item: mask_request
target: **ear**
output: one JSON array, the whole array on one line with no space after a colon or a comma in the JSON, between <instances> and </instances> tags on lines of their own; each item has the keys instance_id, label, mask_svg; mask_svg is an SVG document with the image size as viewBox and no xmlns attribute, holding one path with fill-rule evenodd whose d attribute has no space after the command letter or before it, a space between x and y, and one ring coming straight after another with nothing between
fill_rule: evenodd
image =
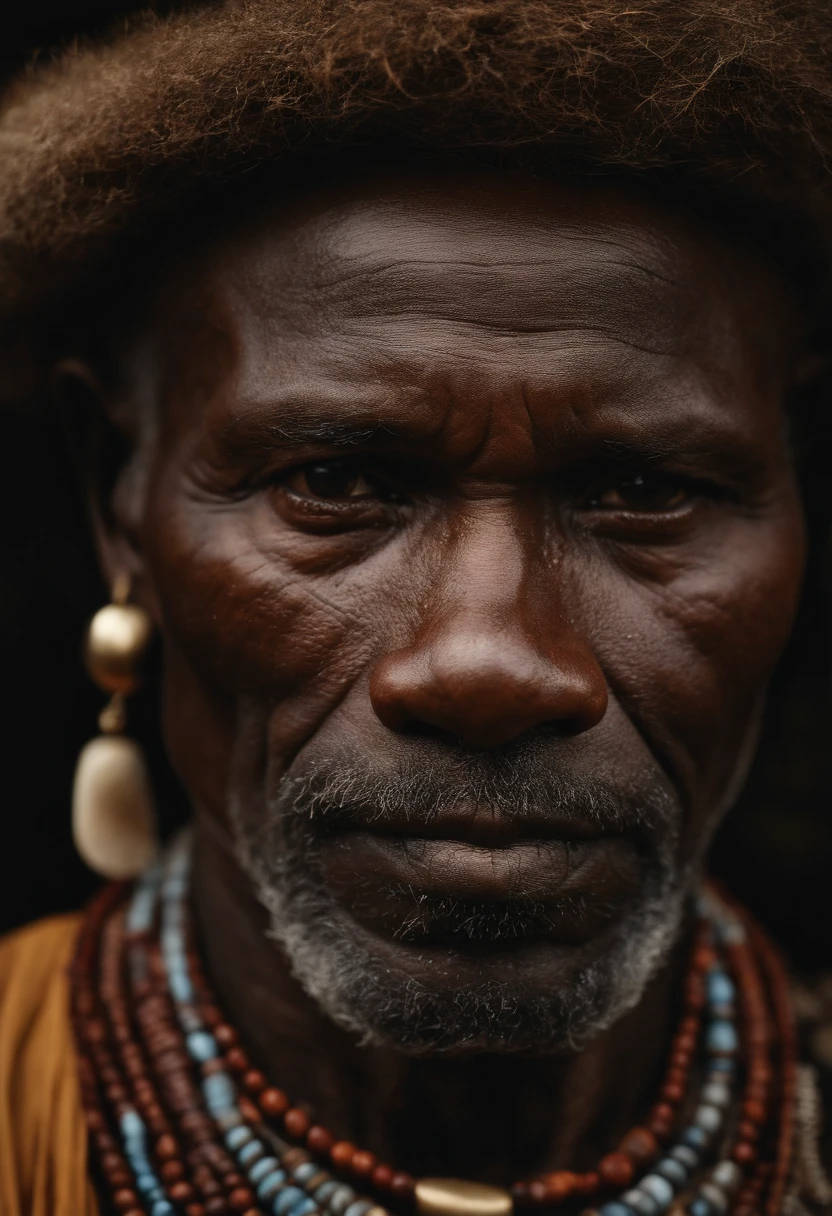
<instances>
[{"instance_id":1,"label":"ear","mask_svg":"<svg viewBox=\"0 0 832 1216\"><path fill-rule=\"evenodd\" d=\"M141 603L157 619L156 604L147 575L141 544L141 525L144 503L146 453L143 449L143 431L135 409L104 383L101 375L82 359L65 359L56 365L52 378L53 396L62 419L84 496L101 571L112 593L117 584L128 580L133 600Z\"/></svg>"}]
</instances>

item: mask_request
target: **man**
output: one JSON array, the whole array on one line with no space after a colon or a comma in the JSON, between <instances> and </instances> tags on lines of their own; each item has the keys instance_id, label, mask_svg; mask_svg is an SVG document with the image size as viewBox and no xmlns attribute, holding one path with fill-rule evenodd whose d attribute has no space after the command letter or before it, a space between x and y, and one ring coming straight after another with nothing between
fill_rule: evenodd
<instances>
[{"instance_id":1,"label":"man","mask_svg":"<svg viewBox=\"0 0 832 1216\"><path fill-rule=\"evenodd\" d=\"M340 15L267 3L212 7L73 58L9 103L5 117L8 310L33 343L47 335L54 390L80 440L100 556L120 623L142 610L163 638L165 743L194 808L193 831L130 891L109 887L85 921L37 927L5 946L4 1212L43 1211L363 1213L383 1209L496 1215L522 1205L643 1216L821 1210L830 1199L813 1138L813 1076L796 1065L789 999L776 955L731 898L701 885L710 836L739 792L755 748L768 680L793 626L806 562L806 528L786 411L819 377L817 250L807 224L823 225L826 183L809 188L822 142L828 20L812 12L814 44L774 15L760 38L704 7L692 33L665 7L599 13L548 5L361 5ZM101 816L114 807L130 851L141 847L143 785L124 737L124 697L135 681L94 649L92 672L116 696L102 722L106 756L128 755L116 793L86 764L75 790L81 847L103 858ZM221 182L198 213L191 190L198 173ZM73 1041L61 967L72 949ZM795 152L791 177L776 164L785 129ZM710 80L733 55L737 65L717 89ZM687 77L695 47L710 66Z\"/></svg>"}]
</instances>

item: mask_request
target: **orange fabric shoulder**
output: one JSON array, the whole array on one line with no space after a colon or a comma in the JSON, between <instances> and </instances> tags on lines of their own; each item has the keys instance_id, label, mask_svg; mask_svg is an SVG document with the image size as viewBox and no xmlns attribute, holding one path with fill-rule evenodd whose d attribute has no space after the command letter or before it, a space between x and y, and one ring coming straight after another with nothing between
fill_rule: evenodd
<instances>
[{"instance_id":1,"label":"orange fabric shoulder","mask_svg":"<svg viewBox=\"0 0 832 1216\"><path fill-rule=\"evenodd\" d=\"M45 920L0 939L0 1216L96 1216L98 1209L88 1176L86 1132L77 1079L77 1066L69 1008L67 970L79 924L78 915Z\"/></svg>"}]
</instances>

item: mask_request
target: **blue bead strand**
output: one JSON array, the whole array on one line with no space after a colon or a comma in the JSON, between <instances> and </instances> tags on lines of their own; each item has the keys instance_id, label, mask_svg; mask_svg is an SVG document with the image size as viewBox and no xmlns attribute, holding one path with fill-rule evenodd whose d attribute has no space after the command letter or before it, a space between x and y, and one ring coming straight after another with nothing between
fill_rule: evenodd
<instances>
[{"instance_id":1,"label":"blue bead strand","mask_svg":"<svg viewBox=\"0 0 832 1216\"><path fill-rule=\"evenodd\" d=\"M319 1198L325 1185L320 1183L321 1170L309 1161L288 1172L244 1119L239 1107L239 1093L234 1077L226 1070L218 1070L202 1077L202 1088L208 1110L224 1134L225 1146L232 1152L261 1204L272 1205L267 1209L276 1216L314 1216L324 1206L331 1216L344 1216L349 1207L366 1202L366 1212L373 1208L383 1216L388 1215L369 1201L361 1200L352 1187L335 1182L324 1198ZM169 987L190 1058L200 1067L223 1056L211 1029L206 1026L197 1012L196 991L189 970L186 940L187 917L186 904L190 859L190 841L183 838L171 851L161 884L162 917L161 932L161 951ZM318 1178L316 1194L312 1197L305 1188L305 1182Z\"/></svg>"}]
</instances>

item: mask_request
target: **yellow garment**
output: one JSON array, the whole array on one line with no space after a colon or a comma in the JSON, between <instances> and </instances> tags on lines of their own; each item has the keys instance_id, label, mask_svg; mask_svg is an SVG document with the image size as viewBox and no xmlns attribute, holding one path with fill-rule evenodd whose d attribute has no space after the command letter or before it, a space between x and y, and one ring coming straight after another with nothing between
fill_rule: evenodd
<instances>
[{"instance_id":1,"label":"yellow garment","mask_svg":"<svg viewBox=\"0 0 832 1216\"><path fill-rule=\"evenodd\" d=\"M98 1208L88 1175L86 1128L80 1098L74 1042L70 1018L67 970L79 924L78 916L51 918L0 939L0 1216L97 1216Z\"/></svg>"}]
</instances>

